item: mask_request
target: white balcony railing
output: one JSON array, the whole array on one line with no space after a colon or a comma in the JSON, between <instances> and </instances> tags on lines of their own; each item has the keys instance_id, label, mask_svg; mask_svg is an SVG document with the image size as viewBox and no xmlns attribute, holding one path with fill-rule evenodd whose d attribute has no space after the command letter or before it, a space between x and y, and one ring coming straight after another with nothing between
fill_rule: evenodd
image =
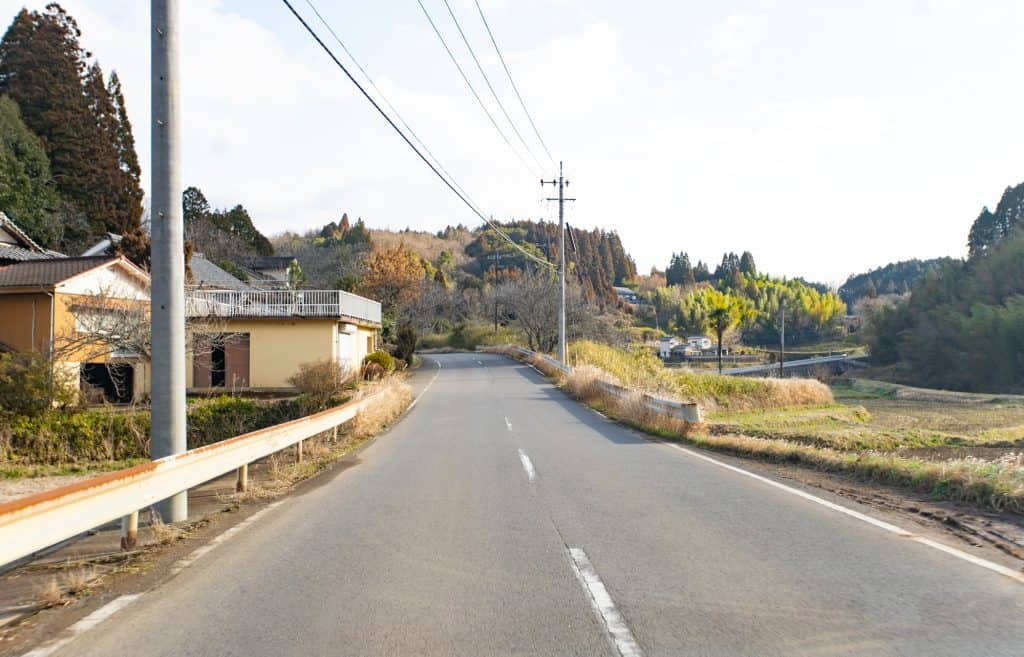
<instances>
[{"instance_id":1,"label":"white balcony railing","mask_svg":"<svg viewBox=\"0 0 1024 657\"><path fill-rule=\"evenodd\" d=\"M339 290L219 290L198 289L186 291L186 315L191 318L211 317L226 318L285 318L292 317L354 319L380 324L381 320L381 306L379 302Z\"/></svg>"}]
</instances>

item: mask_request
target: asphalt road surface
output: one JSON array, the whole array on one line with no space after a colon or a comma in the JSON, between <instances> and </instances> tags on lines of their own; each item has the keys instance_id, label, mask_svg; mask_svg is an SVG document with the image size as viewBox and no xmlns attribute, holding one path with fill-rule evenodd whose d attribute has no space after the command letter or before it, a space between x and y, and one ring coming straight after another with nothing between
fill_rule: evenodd
<instances>
[{"instance_id":1,"label":"asphalt road surface","mask_svg":"<svg viewBox=\"0 0 1024 657\"><path fill-rule=\"evenodd\" d=\"M905 655L936 657L1024 655L1024 585L661 444L645 441L565 397L529 368L496 355L454 354L429 357L417 377L420 388L440 369L436 380L409 415L362 454L362 463L321 486L290 499L170 581L63 648L58 654L80 656L220 656L533 655L766 656Z\"/></svg>"}]
</instances>

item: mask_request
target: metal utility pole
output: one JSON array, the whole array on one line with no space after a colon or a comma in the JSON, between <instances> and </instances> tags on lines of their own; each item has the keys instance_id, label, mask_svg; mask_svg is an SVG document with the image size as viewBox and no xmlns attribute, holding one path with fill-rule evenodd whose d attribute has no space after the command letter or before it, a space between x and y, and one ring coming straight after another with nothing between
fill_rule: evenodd
<instances>
[{"instance_id":1,"label":"metal utility pole","mask_svg":"<svg viewBox=\"0 0 1024 657\"><path fill-rule=\"evenodd\" d=\"M186 451L186 442L184 268L182 200L179 166L178 30L179 26L178 0L151 0L151 146L152 150L151 177L152 206L151 210L152 270L151 306L152 346L151 391L151 457L155 459ZM188 519L187 492L183 492L159 503L156 508L167 522L178 522Z\"/></svg>"},{"instance_id":2,"label":"metal utility pole","mask_svg":"<svg viewBox=\"0 0 1024 657\"><path fill-rule=\"evenodd\" d=\"M564 197L564 189L569 186L569 181L563 178L563 164L559 161L559 176L557 180L546 181L542 179L540 184L558 186L558 198L548 198L549 201L558 201L559 207L559 283L560 293L558 327L558 359L563 364L567 364L566 319L566 294L565 285L566 265L564 203L576 199Z\"/></svg>"},{"instance_id":3,"label":"metal utility pole","mask_svg":"<svg viewBox=\"0 0 1024 657\"><path fill-rule=\"evenodd\" d=\"M785 300L780 298L780 340L779 363L779 377L784 379L784 357L785 335Z\"/></svg>"}]
</instances>

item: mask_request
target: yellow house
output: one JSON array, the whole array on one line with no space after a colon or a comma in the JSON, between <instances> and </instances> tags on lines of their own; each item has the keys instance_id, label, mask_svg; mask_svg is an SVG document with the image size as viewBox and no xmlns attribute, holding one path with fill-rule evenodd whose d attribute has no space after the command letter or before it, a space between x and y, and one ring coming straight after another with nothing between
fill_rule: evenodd
<instances>
[{"instance_id":1,"label":"yellow house","mask_svg":"<svg viewBox=\"0 0 1024 657\"><path fill-rule=\"evenodd\" d=\"M186 306L190 327L190 365L186 371L188 389L195 391L222 389L279 392L293 389L288 380L302 364L327 359L336 361L349 371L357 371L366 355L376 349L377 333L381 326L381 308L378 302L339 290L224 290L194 289L187 292Z\"/></svg>"},{"instance_id":2,"label":"yellow house","mask_svg":"<svg viewBox=\"0 0 1024 657\"><path fill-rule=\"evenodd\" d=\"M5 350L40 353L52 359L64 374L99 392L112 401L130 401L146 395L149 390L148 356L144 347L137 350L125 347L137 336L129 335L135 328L148 327L149 275L123 257L111 256L65 258L50 255L44 258L24 260L0 266L0 342Z\"/></svg>"}]
</instances>

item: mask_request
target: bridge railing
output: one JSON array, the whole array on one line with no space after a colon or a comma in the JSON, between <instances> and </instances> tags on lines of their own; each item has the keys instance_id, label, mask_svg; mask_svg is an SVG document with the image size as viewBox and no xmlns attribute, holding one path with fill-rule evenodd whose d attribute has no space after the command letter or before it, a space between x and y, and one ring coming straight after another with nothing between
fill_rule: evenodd
<instances>
[{"instance_id":1,"label":"bridge railing","mask_svg":"<svg viewBox=\"0 0 1024 657\"><path fill-rule=\"evenodd\" d=\"M596 384L606 392L617 397L624 398L639 395L640 401L650 410L656 413L672 417L693 423L703 422L703 415L698 404L691 402L683 402L656 397L605 381L599 380ZM572 368L545 354L536 352L518 346L510 345L501 349L510 350L528 359L540 358L548 365L565 374L572 374ZM481 351L488 351L488 347L476 347Z\"/></svg>"},{"instance_id":2,"label":"bridge railing","mask_svg":"<svg viewBox=\"0 0 1024 657\"><path fill-rule=\"evenodd\" d=\"M325 411L129 468L102 475L77 483L0 504L0 565L10 563L119 518L123 518L123 527L137 526L138 512L162 500L233 471L238 471L240 487L244 488L248 464L294 445L301 447L301 441L332 430L354 418L362 410L374 402L379 392Z\"/></svg>"}]
</instances>

